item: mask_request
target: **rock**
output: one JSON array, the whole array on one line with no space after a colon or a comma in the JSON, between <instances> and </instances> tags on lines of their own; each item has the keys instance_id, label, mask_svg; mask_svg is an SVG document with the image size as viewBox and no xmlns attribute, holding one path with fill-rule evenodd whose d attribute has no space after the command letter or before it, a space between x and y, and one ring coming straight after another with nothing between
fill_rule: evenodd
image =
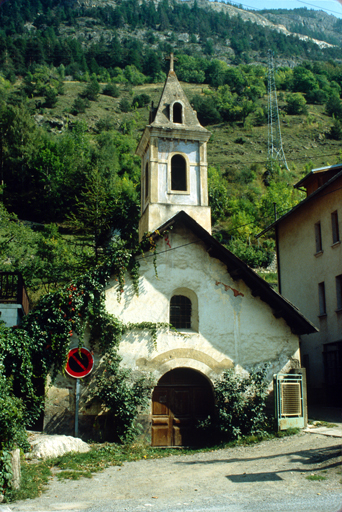
<instances>
[{"instance_id":1,"label":"rock","mask_svg":"<svg viewBox=\"0 0 342 512\"><path fill-rule=\"evenodd\" d=\"M84 453L90 451L90 446L79 438L75 438L71 436L59 435L51 435L37 434L39 435L34 435L32 440L29 440L32 450L24 457L31 459L44 459L59 456L69 452L79 452Z\"/></svg>"}]
</instances>

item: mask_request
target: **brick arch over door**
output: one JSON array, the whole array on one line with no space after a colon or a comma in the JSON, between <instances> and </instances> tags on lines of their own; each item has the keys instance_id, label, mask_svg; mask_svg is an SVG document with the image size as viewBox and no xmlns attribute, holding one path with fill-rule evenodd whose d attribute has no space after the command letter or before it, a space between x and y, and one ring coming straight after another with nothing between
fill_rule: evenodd
<instances>
[{"instance_id":1,"label":"brick arch over door","mask_svg":"<svg viewBox=\"0 0 342 512\"><path fill-rule=\"evenodd\" d=\"M198 445L205 441L200 435L196 425L198 421L204 419L213 412L214 402L214 397L212 388L209 380L201 373L195 370L188 368L176 368L163 375L154 389L152 399L152 446L193 446Z\"/></svg>"}]
</instances>

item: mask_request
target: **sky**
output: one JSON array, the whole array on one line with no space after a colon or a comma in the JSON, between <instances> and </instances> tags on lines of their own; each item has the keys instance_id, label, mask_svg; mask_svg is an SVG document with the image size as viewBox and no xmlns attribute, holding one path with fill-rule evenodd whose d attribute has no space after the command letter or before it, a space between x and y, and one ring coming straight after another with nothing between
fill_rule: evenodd
<instances>
[{"instance_id":1,"label":"sky","mask_svg":"<svg viewBox=\"0 0 342 512\"><path fill-rule=\"evenodd\" d=\"M311 9L324 10L329 14L333 14L335 17L342 18L342 0L271 0L244 0L240 2L233 0L229 0L229 3L241 5L247 10L274 9L284 8L285 9L292 9L304 7Z\"/></svg>"}]
</instances>

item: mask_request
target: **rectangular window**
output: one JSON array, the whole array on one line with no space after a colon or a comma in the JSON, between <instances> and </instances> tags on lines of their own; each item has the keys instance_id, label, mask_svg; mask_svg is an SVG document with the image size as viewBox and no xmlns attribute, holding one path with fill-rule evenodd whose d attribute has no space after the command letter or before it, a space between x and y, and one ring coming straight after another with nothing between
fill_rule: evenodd
<instances>
[{"instance_id":1,"label":"rectangular window","mask_svg":"<svg viewBox=\"0 0 342 512\"><path fill-rule=\"evenodd\" d=\"M333 244L334 244L340 241L339 232L338 216L338 212L337 211L333 211L335 212L331 213L332 231L332 236Z\"/></svg>"},{"instance_id":2,"label":"rectangular window","mask_svg":"<svg viewBox=\"0 0 342 512\"><path fill-rule=\"evenodd\" d=\"M322 244L321 227L321 223L319 222L315 224L315 237L316 249L316 253L321 252L322 250Z\"/></svg>"},{"instance_id":3,"label":"rectangular window","mask_svg":"<svg viewBox=\"0 0 342 512\"><path fill-rule=\"evenodd\" d=\"M337 306L337 310L342 310L342 275L338 275L335 279L336 283L336 290Z\"/></svg>"},{"instance_id":4,"label":"rectangular window","mask_svg":"<svg viewBox=\"0 0 342 512\"><path fill-rule=\"evenodd\" d=\"M318 284L319 298L319 315L326 315L326 307L325 290L325 286L324 282L322 282Z\"/></svg>"}]
</instances>

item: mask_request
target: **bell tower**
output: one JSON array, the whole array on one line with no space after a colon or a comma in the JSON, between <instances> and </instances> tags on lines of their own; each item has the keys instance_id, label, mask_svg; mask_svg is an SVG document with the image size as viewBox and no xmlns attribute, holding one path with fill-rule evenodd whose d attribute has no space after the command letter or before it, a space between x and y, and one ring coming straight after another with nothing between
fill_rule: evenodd
<instances>
[{"instance_id":1,"label":"bell tower","mask_svg":"<svg viewBox=\"0 0 342 512\"><path fill-rule=\"evenodd\" d=\"M139 239L143 237L144 233L154 231L182 209L211 234L211 211L208 204L207 161L207 143L211 133L199 124L196 113L192 108L181 87L173 68L174 64L174 58L172 53L170 58L170 68L159 103L157 108L151 107L149 123L146 127L137 148L136 152L141 158L141 217L139 223Z\"/></svg>"}]
</instances>

